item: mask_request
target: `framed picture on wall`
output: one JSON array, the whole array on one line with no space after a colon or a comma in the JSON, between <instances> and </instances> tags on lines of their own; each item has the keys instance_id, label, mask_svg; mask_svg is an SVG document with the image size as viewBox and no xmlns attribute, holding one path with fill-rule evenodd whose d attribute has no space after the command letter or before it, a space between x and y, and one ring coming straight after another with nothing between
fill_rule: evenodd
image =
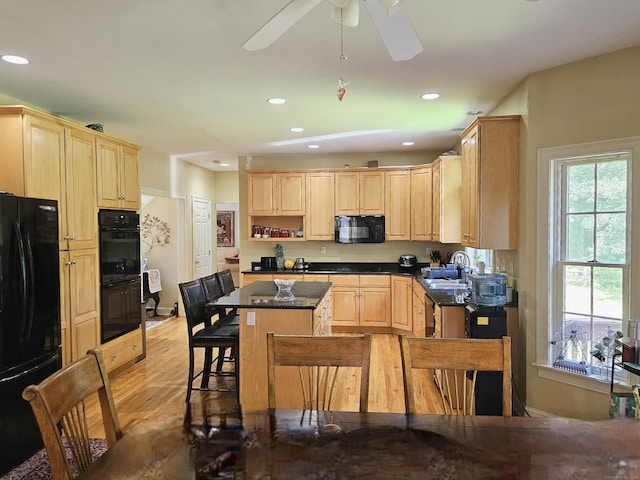
<instances>
[{"instance_id":1,"label":"framed picture on wall","mask_svg":"<svg viewBox=\"0 0 640 480\"><path fill-rule=\"evenodd\" d=\"M217 247L235 247L235 211L216 211L217 221Z\"/></svg>"}]
</instances>

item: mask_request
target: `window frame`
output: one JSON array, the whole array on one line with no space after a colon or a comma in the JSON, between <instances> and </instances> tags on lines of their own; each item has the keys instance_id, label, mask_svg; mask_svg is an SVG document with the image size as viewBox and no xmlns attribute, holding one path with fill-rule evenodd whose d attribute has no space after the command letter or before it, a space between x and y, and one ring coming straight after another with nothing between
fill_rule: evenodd
<instances>
[{"instance_id":1,"label":"window frame","mask_svg":"<svg viewBox=\"0 0 640 480\"><path fill-rule=\"evenodd\" d=\"M553 334L553 312L558 312L556 301L562 296L562 292L550 293L550 285L557 285L554 276L563 274L555 262L555 255L562 247L560 243L562 236L556 235L554 230L558 220L562 218L560 188L562 177L556 164L565 162L572 158L603 155L625 151L631 153L631 161L628 171L629 204L627 213L628 229L628 263L625 292L628 299L623 311L623 329L629 319L637 319L640 312L640 299L632 294L634 285L640 284L640 255L634 255L640 248L640 216L636 213L634 222L634 213L640 211L640 195L633 194L640 191L640 179L633 175L640 162L640 137L629 138L538 149L537 234L537 277L536 284L537 334L536 365L540 376L596 391L608 391L606 380L556 369L551 366L549 343Z\"/></svg>"}]
</instances>

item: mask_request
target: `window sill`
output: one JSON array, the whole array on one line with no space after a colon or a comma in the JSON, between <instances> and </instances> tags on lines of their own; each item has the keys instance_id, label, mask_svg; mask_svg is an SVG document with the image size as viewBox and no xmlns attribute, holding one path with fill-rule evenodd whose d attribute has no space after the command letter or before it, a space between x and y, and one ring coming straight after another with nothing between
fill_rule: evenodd
<instances>
[{"instance_id":1,"label":"window sill","mask_svg":"<svg viewBox=\"0 0 640 480\"><path fill-rule=\"evenodd\" d=\"M541 364L533 364L537 368L539 377L596 392L609 395L610 389L610 380L604 376L596 375L590 375L590 376L578 374ZM619 381L615 381L615 385L620 385L625 386Z\"/></svg>"}]
</instances>

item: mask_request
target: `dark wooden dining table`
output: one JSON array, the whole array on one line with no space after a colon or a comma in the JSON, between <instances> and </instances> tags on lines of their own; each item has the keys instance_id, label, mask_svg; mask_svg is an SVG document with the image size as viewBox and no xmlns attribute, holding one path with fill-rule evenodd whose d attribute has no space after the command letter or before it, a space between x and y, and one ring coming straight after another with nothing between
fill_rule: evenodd
<instances>
[{"instance_id":1,"label":"dark wooden dining table","mask_svg":"<svg viewBox=\"0 0 640 480\"><path fill-rule=\"evenodd\" d=\"M234 423L225 425L201 419L159 419L143 422L130 429L120 441L81 475L80 479L124 479L147 478L170 479L211 479L216 478L255 479L412 479L640 479L640 423L628 418L604 421L584 421L566 418L417 415L411 418L401 414L377 413L322 412L313 418L299 410L277 411L273 433L269 427L269 417L265 412L243 413L242 424Z\"/></svg>"}]
</instances>

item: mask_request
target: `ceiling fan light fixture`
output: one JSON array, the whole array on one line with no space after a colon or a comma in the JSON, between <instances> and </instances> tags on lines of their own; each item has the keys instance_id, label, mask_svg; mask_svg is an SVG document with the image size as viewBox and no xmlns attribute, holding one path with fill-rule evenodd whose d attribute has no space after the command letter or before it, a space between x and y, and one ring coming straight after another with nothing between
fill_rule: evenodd
<instances>
[{"instance_id":1,"label":"ceiling fan light fixture","mask_svg":"<svg viewBox=\"0 0 640 480\"><path fill-rule=\"evenodd\" d=\"M388 15L392 15L399 9L403 2L403 0L379 0L383 8L384 8Z\"/></svg>"},{"instance_id":2,"label":"ceiling fan light fixture","mask_svg":"<svg viewBox=\"0 0 640 480\"><path fill-rule=\"evenodd\" d=\"M332 13L331 18L335 23L349 27L354 27L358 25L359 17L359 9L358 0L349 0L344 7L337 6L336 3L341 4L346 3L332 0L331 3L335 5Z\"/></svg>"}]
</instances>

